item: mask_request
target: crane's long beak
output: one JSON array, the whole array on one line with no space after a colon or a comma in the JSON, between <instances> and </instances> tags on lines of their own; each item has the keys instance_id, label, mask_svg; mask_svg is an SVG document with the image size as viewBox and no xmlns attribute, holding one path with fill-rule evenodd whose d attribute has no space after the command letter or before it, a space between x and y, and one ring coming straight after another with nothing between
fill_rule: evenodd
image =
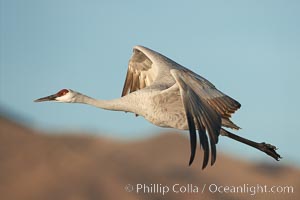
<instances>
[{"instance_id":1,"label":"crane's long beak","mask_svg":"<svg viewBox=\"0 0 300 200\"><path fill-rule=\"evenodd\" d=\"M54 95L52 95L44 97L34 100L34 102L38 102L49 101L55 101L57 96L55 93Z\"/></svg>"}]
</instances>

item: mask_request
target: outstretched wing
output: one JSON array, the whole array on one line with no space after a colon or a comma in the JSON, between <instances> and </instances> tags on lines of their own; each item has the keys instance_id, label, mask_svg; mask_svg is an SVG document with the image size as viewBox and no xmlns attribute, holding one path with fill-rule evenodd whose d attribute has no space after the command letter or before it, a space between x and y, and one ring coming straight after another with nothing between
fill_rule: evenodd
<instances>
[{"instance_id":1,"label":"outstretched wing","mask_svg":"<svg viewBox=\"0 0 300 200\"><path fill-rule=\"evenodd\" d=\"M203 169L207 166L209 158L209 152L211 152L211 165L213 165L216 159L216 145L218 141L218 138L222 124L222 118L227 115L228 121L231 113L232 113L240 107L240 104L216 89L210 82L198 75L186 69L171 69L171 73L179 87L183 105L185 110L190 133L191 153L189 164L192 164L195 156L197 140L197 135L196 131L197 129L200 140L200 147L202 147L204 152L204 158L202 167Z\"/></svg>"},{"instance_id":2,"label":"outstretched wing","mask_svg":"<svg viewBox=\"0 0 300 200\"><path fill-rule=\"evenodd\" d=\"M226 95L217 89L214 85L204 78L193 72L185 68L182 70L178 70L178 72L181 76L190 86L196 93L199 96L205 100L221 117L222 122L222 126L229 127L227 128L239 129L239 127L233 123L230 119L231 116L235 111L241 107L241 104L232 98Z\"/></svg>"},{"instance_id":3,"label":"outstretched wing","mask_svg":"<svg viewBox=\"0 0 300 200\"><path fill-rule=\"evenodd\" d=\"M145 47L140 46L136 46L133 50L133 54L129 62L125 82L123 87L122 96L128 95L127 94L144 88L152 84L157 81L159 76L163 76L167 71L169 75L169 66L161 63L157 65L157 60L162 61L168 58L156 52Z\"/></svg>"},{"instance_id":4,"label":"outstretched wing","mask_svg":"<svg viewBox=\"0 0 300 200\"><path fill-rule=\"evenodd\" d=\"M155 77L155 74L152 67L152 61L140 51L134 48L133 53L133 54L130 60L129 61L128 69L123 89L122 94L123 97L127 94L143 88L150 85Z\"/></svg>"}]
</instances>

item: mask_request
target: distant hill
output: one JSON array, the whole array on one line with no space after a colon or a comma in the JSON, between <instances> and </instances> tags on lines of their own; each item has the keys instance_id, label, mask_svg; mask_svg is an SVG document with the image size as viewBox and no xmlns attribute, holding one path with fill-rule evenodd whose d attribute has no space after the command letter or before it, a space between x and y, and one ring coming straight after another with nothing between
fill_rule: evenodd
<instances>
[{"instance_id":1,"label":"distant hill","mask_svg":"<svg viewBox=\"0 0 300 200\"><path fill-rule=\"evenodd\" d=\"M198 155L192 167L188 167L189 149L189 140L178 133L168 133L146 140L128 142L98 137L87 134L52 134L40 133L2 117L0 123L0 198L5 200L107 200L170 199L174 200L185 199L220 199L224 200L251 199L299 199L300 177L300 170L287 166L248 163L234 159L219 153L216 164L212 167L208 167L202 172L201 167L201 161L202 152L198 151ZM263 192L265 185L268 191L272 189L278 193ZM128 193L125 189L134 191ZM293 186L289 188L283 186Z\"/></svg>"}]
</instances>

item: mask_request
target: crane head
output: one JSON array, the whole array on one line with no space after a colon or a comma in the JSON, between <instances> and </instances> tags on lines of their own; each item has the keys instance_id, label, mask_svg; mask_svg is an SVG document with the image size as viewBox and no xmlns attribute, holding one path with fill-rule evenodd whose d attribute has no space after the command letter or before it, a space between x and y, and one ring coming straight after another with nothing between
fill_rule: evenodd
<instances>
[{"instance_id":1,"label":"crane head","mask_svg":"<svg viewBox=\"0 0 300 200\"><path fill-rule=\"evenodd\" d=\"M35 100L34 102L38 102L51 101L64 102L69 103L74 102L74 98L75 94L72 90L68 89L63 89L61 90L56 93L55 94L40 98Z\"/></svg>"}]
</instances>

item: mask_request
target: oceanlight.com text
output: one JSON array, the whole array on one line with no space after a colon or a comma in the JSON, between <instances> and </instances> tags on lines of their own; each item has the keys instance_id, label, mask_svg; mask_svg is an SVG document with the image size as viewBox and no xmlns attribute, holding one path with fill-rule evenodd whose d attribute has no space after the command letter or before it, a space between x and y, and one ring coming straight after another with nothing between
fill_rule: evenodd
<instances>
[{"instance_id":1,"label":"oceanlight.com text","mask_svg":"<svg viewBox=\"0 0 300 200\"><path fill-rule=\"evenodd\" d=\"M273 185L275 186L270 186L262 184L252 184L232 185L208 184L197 185L193 184L180 184L176 183L172 185L160 184L143 184L139 183L137 184L128 184L123 188L128 192L134 192L138 194L158 194L165 195L169 193L185 193L192 194L208 192L211 193L217 193L224 194L229 193L242 194L255 195L259 193L271 193L269 194L279 193L290 194L294 193L294 187L286 185L285 186Z\"/></svg>"}]
</instances>

